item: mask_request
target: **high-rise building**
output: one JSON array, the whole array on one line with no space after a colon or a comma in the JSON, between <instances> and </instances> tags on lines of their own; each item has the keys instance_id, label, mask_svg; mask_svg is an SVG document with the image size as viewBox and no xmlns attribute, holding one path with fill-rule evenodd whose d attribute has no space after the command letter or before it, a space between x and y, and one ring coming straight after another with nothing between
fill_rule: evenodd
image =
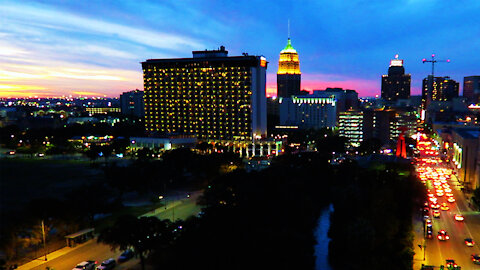
<instances>
[{"instance_id":1,"label":"high-rise building","mask_svg":"<svg viewBox=\"0 0 480 270\"><path fill-rule=\"evenodd\" d=\"M348 139L348 141L352 146L356 147L360 146L361 143L364 139L363 122L364 124L364 116L362 111L348 111L346 112L341 112L339 116L339 135Z\"/></svg>"},{"instance_id":2,"label":"high-rise building","mask_svg":"<svg viewBox=\"0 0 480 270\"><path fill-rule=\"evenodd\" d=\"M359 105L358 94L355 90L344 89L340 88L327 88L324 90L313 90L313 96L318 97L332 97L336 99L336 103L337 113L349 110L354 110L358 109Z\"/></svg>"},{"instance_id":3,"label":"high-rise building","mask_svg":"<svg viewBox=\"0 0 480 270\"><path fill-rule=\"evenodd\" d=\"M277 97L289 97L293 95L301 95L300 84L301 86L301 75L299 63L299 59L298 54L291 44L291 40L292 39L288 38L287 45L280 53L279 66L277 74Z\"/></svg>"},{"instance_id":4,"label":"high-rise building","mask_svg":"<svg viewBox=\"0 0 480 270\"><path fill-rule=\"evenodd\" d=\"M360 111L351 111L341 112L339 116L339 135L347 138L349 142L352 146L357 147L365 140L375 138L379 140L382 144L386 144L397 139L400 133L399 127L406 128L406 135L410 136L416 132L416 119L414 111L406 111L387 109L365 109Z\"/></svg>"},{"instance_id":5,"label":"high-rise building","mask_svg":"<svg viewBox=\"0 0 480 270\"><path fill-rule=\"evenodd\" d=\"M463 97L467 98L467 102L476 104L480 103L480 76L467 76L469 77L464 77L463 92Z\"/></svg>"},{"instance_id":6,"label":"high-rise building","mask_svg":"<svg viewBox=\"0 0 480 270\"><path fill-rule=\"evenodd\" d=\"M326 127L333 128L336 123L336 99L332 97L316 97L312 95L307 96L293 96L286 98L279 98L280 116L280 125L285 126L296 126L302 129L320 129Z\"/></svg>"},{"instance_id":7,"label":"high-rise building","mask_svg":"<svg viewBox=\"0 0 480 270\"><path fill-rule=\"evenodd\" d=\"M132 91L122 93L120 96L120 103L121 113L124 115L139 117L144 117L144 109L145 105L144 100L144 92L137 89Z\"/></svg>"},{"instance_id":8,"label":"high-rise building","mask_svg":"<svg viewBox=\"0 0 480 270\"><path fill-rule=\"evenodd\" d=\"M152 59L142 62L145 94L145 123L147 132L172 133L197 136L197 138L205 140L250 140L261 137L265 137L267 132L266 113L266 76L267 62L264 57L247 55L230 57L222 45L219 50L193 51L193 58L167 59Z\"/></svg>"},{"instance_id":9,"label":"high-rise building","mask_svg":"<svg viewBox=\"0 0 480 270\"><path fill-rule=\"evenodd\" d=\"M454 99L452 98L458 97L459 93L459 83L447 76L445 77L437 77L433 78L432 75L428 75L428 77L423 79L422 92L422 105L425 109L431 101L450 101Z\"/></svg>"},{"instance_id":10,"label":"high-rise building","mask_svg":"<svg viewBox=\"0 0 480 270\"><path fill-rule=\"evenodd\" d=\"M405 74L405 69L403 65L403 60L398 59L398 55L396 55L395 58L390 61L390 65L388 71L388 75L382 75L381 98L387 101L395 101L399 99L410 99L411 74Z\"/></svg>"}]
</instances>

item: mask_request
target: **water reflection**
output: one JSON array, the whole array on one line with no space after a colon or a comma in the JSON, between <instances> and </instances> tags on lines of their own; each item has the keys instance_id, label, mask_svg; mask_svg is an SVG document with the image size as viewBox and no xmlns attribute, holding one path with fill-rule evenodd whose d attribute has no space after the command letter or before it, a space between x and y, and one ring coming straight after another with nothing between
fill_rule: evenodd
<instances>
[{"instance_id":1,"label":"water reflection","mask_svg":"<svg viewBox=\"0 0 480 270\"><path fill-rule=\"evenodd\" d=\"M332 269L328 262L328 246L330 239L327 237L330 224L330 214L333 210L333 205L330 205L324 209L321 214L318 221L318 225L315 233L317 244L315 247L316 265L315 269L320 270L332 270Z\"/></svg>"}]
</instances>

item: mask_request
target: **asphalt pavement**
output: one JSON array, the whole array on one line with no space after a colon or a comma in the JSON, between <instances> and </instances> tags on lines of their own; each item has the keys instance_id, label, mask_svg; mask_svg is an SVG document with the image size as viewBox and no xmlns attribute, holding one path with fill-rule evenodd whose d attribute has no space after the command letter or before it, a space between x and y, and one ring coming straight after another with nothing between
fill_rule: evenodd
<instances>
[{"instance_id":1,"label":"asphalt pavement","mask_svg":"<svg viewBox=\"0 0 480 270\"><path fill-rule=\"evenodd\" d=\"M73 248L66 247L60 250L47 255L48 261L44 262L43 257L21 266L17 270L25 270L29 269L40 270L45 270L47 266L56 270L70 270L82 261L89 260L97 261L99 264L106 259L113 258L117 259L122 251L112 251L108 245L100 244L96 242L96 238ZM196 205L197 198L201 195L201 191L192 192L189 198L181 196L168 198L167 207L161 207L145 214L141 216L155 216L161 219L168 219L173 220L184 219L197 214L201 211L201 207ZM127 269L140 269L139 264L139 259L134 258L127 262L117 265L116 269L120 270Z\"/></svg>"},{"instance_id":2,"label":"asphalt pavement","mask_svg":"<svg viewBox=\"0 0 480 270\"><path fill-rule=\"evenodd\" d=\"M451 178L447 181L451 188L456 201L453 203L448 203L446 195L438 197L438 204L446 203L450 209L445 211L440 209L440 218L434 218L430 208L430 219L432 220L433 232L433 239L424 239L423 218L419 216L415 217L414 222L414 231L415 235L414 246L415 255L414 260L414 269L420 269L422 264L438 267L446 264L446 259L453 259L461 269L480 269L480 265L473 264L471 257L472 253L480 254L480 212L473 211L469 206L464 193L460 189L461 186L456 177L451 174ZM451 239L443 241L437 239L437 235L440 230L445 230ZM465 243L464 238L471 238L477 243L472 247L468 247ZM455 221L454 214L460 214L464 216L464 221ZM434 193L434 188L430 179L427 183L427 188ZM441 165L430 165L434 167L439 166L448 166L444 163ZM424 251L423 244L427 245ZM425 260L423 260L424 252L425 250ZM419 245L423 246L420 249Z\"/></svg>"}]
</instances>

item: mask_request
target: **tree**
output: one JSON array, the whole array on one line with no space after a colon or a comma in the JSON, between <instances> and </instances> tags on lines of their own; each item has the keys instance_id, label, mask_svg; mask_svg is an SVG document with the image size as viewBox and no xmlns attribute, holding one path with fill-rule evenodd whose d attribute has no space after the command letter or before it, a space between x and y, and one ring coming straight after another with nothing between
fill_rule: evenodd
<instances>
[{"instance_id":1,"label":"tree","mask_svg":"<svg viewBox=\"0 0 480 270\"><path fill-rule=\"evenodd\" d=\"M116 250L118 248L121 250L125 250L133 248L135 253L140 259L142 269L145 270L145 258L152 250L170 247L174 238L175 225L167 220L160 220L155 217L145 217L137 218L131 215L126 215L119 218L112 227L107 228L100 233L97 241L111 246L112 250Z\"/></svg>"},{"instance_id":2,"label":"tree","mask_svg":"<svg viewBox=\"0 0 480 270\"><path fill-rule=\"evenodd\" d=\"M375 153L379 153L380 150L382 146L382 143L380 139L376 138L370 138L361 142L361 143L357 150L360 154L364 154L366 155Z\"/></svg>"}]
</instances>

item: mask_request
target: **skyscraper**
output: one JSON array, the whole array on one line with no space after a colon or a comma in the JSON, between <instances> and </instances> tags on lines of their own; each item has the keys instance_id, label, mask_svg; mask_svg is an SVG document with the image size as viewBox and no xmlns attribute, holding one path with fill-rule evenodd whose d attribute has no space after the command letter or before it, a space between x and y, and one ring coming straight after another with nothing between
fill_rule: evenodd
<instances>
[{"instance_id":1,"label":"skyscraper","mask_svg":"<svg viewBox=\"0 0 480 270\"><path fill-rule=\"evenodd\" d=\"M287 45L280 53L279 66L277 74L277 97L289 97L293 95L301 95L300 87L301 81L301 74L299 64L299 59L298 54L291 44L291 40L292 39L288 38Z\"/></svg>"},{"instance_id":2,"label":"skyscraper","mask_svg":"<svg viewBox=\"0 0 480 270\"><path fill-rule=\"evenodd\" d=\"M480 103L480 76L467 76L469 77L464 77L463 92L463 97L467 98L468 103L474 103L476 104Z\"/></svg>"},{"instance_id":3,"label":"skyscraper","mask_svg":"<svg viewBox=\"0 0 480 270\"><path fill-rule=\"evenodd\" d=\"M459 83L447 76L445 77L437 77L433 78L432 75L428 75L428 77L423 79L422 94L422 105L425 109L431 101L450 101L454 98L459 96Z\"/></svg>"},{"instance_id":4,"label":"skyscraper","mask_svg":"<svg viewBox=\"0 0 480 270\"><path fill-rule=\"evenodd\" d=\"M121 113L124 115L134 116L139 117L143 117L144 115L144 92L137 89L132 91L122 93L120 96L120 101Z\"/></svg>"},{"instance_id":5,"label":"skyscraper","mask_svg":"<svg viewBox=\"0 0 480 270\"><path fill-rule=\"evenodd\" d=\"M266 76L267 62L264 57L247 55L229 57L227 52L223 46L218 50L206 51L193 51L193 58L169 59L151 59L142 63L144 78L145 100L145 122L147 132L173 133L197 136L199 139L212 140L251 140L258 137L265 137L267 128L266 117Z\"/></svg>"},{"instance_id":6,"label":"skyscraper","mask_svg":"<svg viewBox=\"0 0 480 270\"><path fill-rule=\"evenodd\" d=\"M405 74L405 69L403 65L403 60L398 59L398 55L396 55L395 58L390 61L390 65L388 71L388 75L382 75L381 97L387 101L395 101L399 99L410 99L410 94L411 74Z\"/></svg>"}]
</instances>

